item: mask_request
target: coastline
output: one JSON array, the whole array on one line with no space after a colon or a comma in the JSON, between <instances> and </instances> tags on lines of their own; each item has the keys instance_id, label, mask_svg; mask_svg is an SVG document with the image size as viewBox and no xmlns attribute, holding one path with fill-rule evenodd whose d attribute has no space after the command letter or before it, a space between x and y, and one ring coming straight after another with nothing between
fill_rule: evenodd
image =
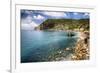
<instances>
[{"instance_id":1,"label":"coastline","mask_svg":"<svg viewBox=\"0 0 100 73\"><path fill-rule=\"evenodd\" d=\"M56 55L54 55L55 57L54 59L52 56L48 59L51 61L67 61L80 60L89 60L89 55L90 57L89 52L89 35L86 35L90 32L84 31L85 32L81 31L74 31L77 35L78 39L77 39L75 47L71 48L66 48L62 51L58 51ZM60 56L62 57L58 56L61 55L66 52L69 52L67 51L72 51L74 52L70 54L64 57L65 56ZM88 42L86 42L87 39ZM72 30L72 32L73 32L73 31ZM70 37L70 36L69 35L69 37ZM57 56L57 57L56 58L56 56Z\"/></svg>"},{"instance_id":2,"label":"coastline","mask_svg":"<svg viewBox=\"0 0 100 73\"><path fill-rule=\"evenodd\" d=\"M74 60L88 60L89 58L89 32L85 31L86 32L78 32L78 39L76 45L74 49L74 54L71 55L71 59Z\"/></svg>"}]
</instances>

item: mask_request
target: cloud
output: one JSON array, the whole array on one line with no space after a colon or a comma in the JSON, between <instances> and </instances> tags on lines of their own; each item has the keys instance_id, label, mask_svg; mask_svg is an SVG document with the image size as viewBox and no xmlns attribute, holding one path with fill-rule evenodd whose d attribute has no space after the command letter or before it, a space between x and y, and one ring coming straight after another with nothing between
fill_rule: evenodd
<instances>
[{"instance_id":1,"label":"cloud","mask_svg":"<svg viewBox=\"0 0 100 73\"><path fill-rule=\"evenodd\" d=\"M37 24L34 20L33 22L33 17L29 15L30 16L25 17L27 18L21 19L21 25L22 29L26 30L31 29L33 29L39 25L40 24Z\"/></svg>"},{"instance_id":2,"label":"cloud","mask_svg":"<svg viewBox=\"0 0 100 73\"><path fill-rule=\"evenodd\" d=\"M21 25L22 29L27 30L32 30L39 25L40 24L38 24L33 21L30 23L21 23Z\"/></svg>"},{"instance_id":3,"label":"cloud","mask_svg":"<svg viewBox=\"0 0 100 73\"><path fill-rule=\"evenodd\" d=\"M33 21L29 24L33 27L33 28L38 26L40 24L38 24Z\"/></svg>"},{"instance_id":4,"label":"cloud","mask_svg":"<svg viewBox=\"0 0 100 73\"><path fill-rule=\"evenodd\" d=\"M89 16L89 13L84 13L84 16Z\"/></svg>"},{"instance_id":5,"label":"cloud","mask_svg":"<svg viewBox=\"0 0 100 73\"><path fill-rule=\"evenodd\" d=\"M26 18L22 19L22 22L25 23L31 23L33 18L31 17L33 16L27 16Z\"/></svg>"},{"instance_id":6,"label":"cloud","mask_svg":"<svg viewBox=\"0 0 100 73\"><path fill-rule=\"evenodd\" d=\"M90 18L89 13L84 13L83 18L89 18L89 16Z\"/></svg>"},{"instance_id":7,"label":"cloud","mask_svg":"<svg viewBox=\"0 0 100 73\"><path fill-rule=\"evenodd\" d=\"M24 30L32 29L32 28L29 24L25 23L22 23L21 25L21 29Z\"/></svg>"},{"instance_id":8,"label":"cloud","mask_svg":"<svg viewBox=\"0 0 100 73\"><path fill-rule=\"evenodd\" d=\"M74 15L78 15L78 12L73 12Z\"/></svg>"},{"instance_id":9,"label":"cloud","mask_svg":"<svg viewBox=\"0 0 100 73\"><path fill-rule=\"evenodd\" d=\"M62 12L48 12L44 11L46 12L42 12L42 14L46 15L46 16L58 18L65 17L67 16L66 13Z\"/></svg>"},{"instance_id":10,"label":"cloud","mask_svg":"<svg viewBox=\"0 0 100 73\"><path fill-rule=\"evenodd\" d=\"M29 10L25 10L25 13L28 14L33 14L33 11Z\"/></svg>"},{"instance_id":11,"label":"cloud","mask_svg":"<svg viewBox=\"0 0 100 73\"><path fill-rule=\"evenodd\" d=\"M38 16L33 16L33 18L38 20L45 19L45 17L41 15L36 15Z\"/></svg>"}]
</instances>

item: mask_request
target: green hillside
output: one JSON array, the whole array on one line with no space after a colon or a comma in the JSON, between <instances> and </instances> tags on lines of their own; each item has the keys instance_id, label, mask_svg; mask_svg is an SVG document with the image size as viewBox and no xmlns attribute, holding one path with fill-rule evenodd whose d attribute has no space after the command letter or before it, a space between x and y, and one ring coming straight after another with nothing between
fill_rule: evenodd
<instances>
[{"instance_id":1,"label":"green hillside","mask_svg":"<svg viewBox=\"0 0 100 73\"><path fill-rule=\"evenodd\" d=\"M35 28L35 29L44 30L78 30L83 29L84 31L88 31L89 29L89 19L81 19L77 20L73 19L49 19L47 20L41 24L40 25L40 26Z\"/></svg>"}]
</instances>

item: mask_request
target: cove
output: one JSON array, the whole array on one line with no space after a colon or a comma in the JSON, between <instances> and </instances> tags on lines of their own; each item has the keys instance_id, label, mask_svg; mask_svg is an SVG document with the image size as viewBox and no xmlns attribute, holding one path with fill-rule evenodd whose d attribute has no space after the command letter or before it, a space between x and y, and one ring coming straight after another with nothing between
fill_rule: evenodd
<instances>
[{"instance_id":1,"label":"cove","mask_svg":"<svg viewBox=\"0 0 100 73\"><path fill-rule=\"evenodd\" d=\"M74 33L75 35L71 37L72 36L68 36L68 32L64 31L43 31L27 30L21 30L21 53L20 51L21 55L21 63L37 62L44 62L51 61L50 57L49 59L50 56L54 58L51 59L56 58L55 54L53 54L59 51L63 51L62 54L63 52L63 56L65 56L65 57L70 54L74 52L71 50L72 51L68 51L64 52L65 47L66 48L68 48L72 49L74 47L77 40L77 35L78 34Z\"/></svg>"}]
</instances>

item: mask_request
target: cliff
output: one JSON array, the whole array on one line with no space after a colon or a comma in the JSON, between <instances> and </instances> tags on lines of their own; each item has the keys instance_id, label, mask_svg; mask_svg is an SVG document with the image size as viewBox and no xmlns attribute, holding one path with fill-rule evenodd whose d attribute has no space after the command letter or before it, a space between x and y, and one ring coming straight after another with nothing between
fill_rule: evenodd
<instances>
[{"instance_id":1,"label":"cliff","mask_svg":"<svg viewBox=\"0 0 100 73\"><path fill-rule=\"evenodd\" d=\"M49 19L45 21L41 24L39 24L41 25L37 27L34 29L43 30L79 30L80 29L85 30L89 30L89 19L78 19L80 20L76 19L78 20L74 19Z\"/></svg>"}]
</instances>

